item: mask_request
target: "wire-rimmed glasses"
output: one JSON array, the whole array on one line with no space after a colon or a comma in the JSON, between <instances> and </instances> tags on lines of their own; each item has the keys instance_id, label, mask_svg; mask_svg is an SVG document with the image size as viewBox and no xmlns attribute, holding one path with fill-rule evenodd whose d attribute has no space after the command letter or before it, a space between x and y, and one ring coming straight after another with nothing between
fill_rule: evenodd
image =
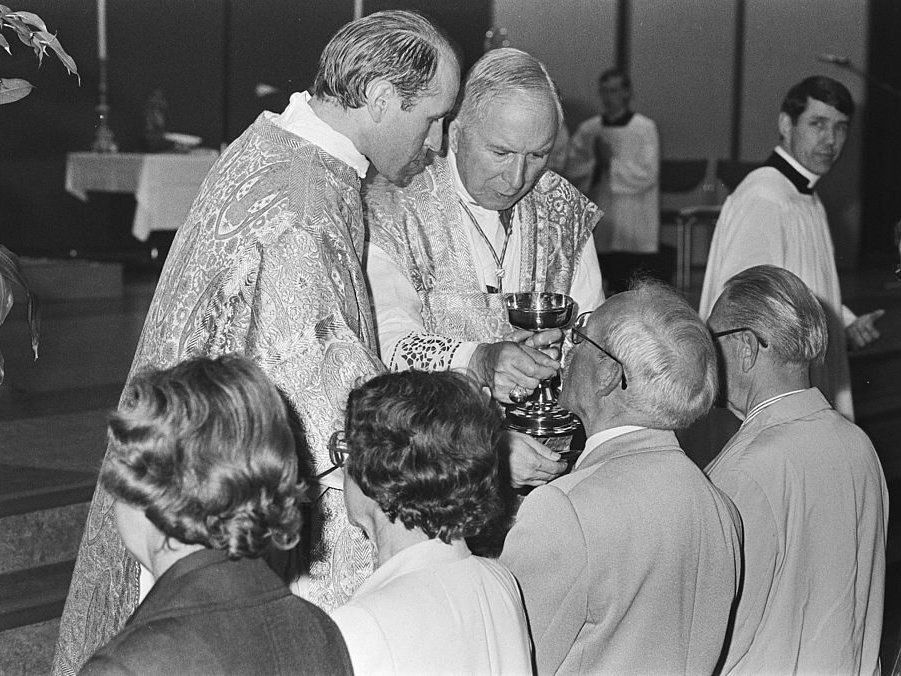
<instances>
[{"instance_id":1,"label":"wire-rimmed glasses","mask_svg":"<svg viewBox=\"0 0 901 676\"><path fill-rule=\"evenodd\" d=\"M749 327L738 327L736 328L720 331L711 331L711 335L715 339L741 332L747 331L754 335L761 347L766 348L768 347L768 341L762 337L753 329Z\"/></svg>"},{"instance_id":2,"label":"wire-rimmed glasses","mask_svg":"<svg viewBox=\"0 0 901 676\"><path fill-rule=\"evenodd\" d=\"M584 331L591 313L587 312L578 316L575 322L571 328L571 339L574 345L578 345L584 341L590 344L599 350L609 358L619 364L621 371L621 387L624 391L627 387L627 380L623 363L606 349L587 336Z\"/></svg>"}]
</instances>

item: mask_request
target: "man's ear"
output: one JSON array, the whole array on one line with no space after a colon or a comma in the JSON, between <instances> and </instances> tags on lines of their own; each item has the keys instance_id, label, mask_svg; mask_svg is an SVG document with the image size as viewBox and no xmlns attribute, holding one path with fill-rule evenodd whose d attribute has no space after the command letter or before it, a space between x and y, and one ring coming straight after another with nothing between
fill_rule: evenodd
<instances>
[{"instance_id":1,"label":"man's ear","mask_svg":"<svg viewBox=\"0 0 901 676\"><path fill-rule=\"evenodd\" d=\"M377 79L370 82L366 89L366 107L369 112L371 119L376 123L381 122L384 118L397 97L396 89L392 83L384 79Z\"/></svg>"},{"instance_id":2,"label":"man's ear","mask_svg":"<svg viewBox=\"0 0 901 676\"><path fill-rule=\"evenodd\" d=\"M598 379L596 384L597 392L600 397L605 397L609 395L616 389L621 387L622 381L622 367L616 362L611 359L604 359L603 362L597 372Z\"/></svg>"},{"instance_id":3,"label":"man's ear","mask_svg":"<svg viewBox=\"0 0 901 676\"><path fill-rule=\"evenodd\" d=\"M760 345L755 335L749 331L742 331L740 334L740 352L739 356L742 370L742 372L747 373L754 367L759 356Z\"/></svg>"},{"instance_id":4,"label":"man's ear","mask_svg":"<svg viewBox=\"0 0 901 676\"><path fill-rule=\"evenodd\" d=\"M778 119L778 127L780 136L783 140L787 140L791 135L793 124L791 118L788 113L780 112Z\"/></svg>"},{"instance_id":5,"label":"man's ear","mask_svg":"<svg viewBox=\"0 0 901 676\"><path fill-rule=\"evenodd\" d=\"M450 149L456 154L458 150L460 129L458 121L455 119L450 122L448 129L448 141Z\"/></svg>"}]
</instances>

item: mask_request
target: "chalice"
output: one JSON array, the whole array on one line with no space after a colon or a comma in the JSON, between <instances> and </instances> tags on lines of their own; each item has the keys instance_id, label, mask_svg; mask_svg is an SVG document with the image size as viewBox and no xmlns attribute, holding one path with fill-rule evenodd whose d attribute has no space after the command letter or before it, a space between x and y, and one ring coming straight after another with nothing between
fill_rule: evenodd
<instances>
[{"instance_id":1,"label":"chalice","mask_svg":"<svg viewBox=\"0 0 901 676\"><path fill-rule=\"evenodd\" d=\"M579 423L575 415L558 406L552 378L541 382L535 393L525 401L519 402L507 408L505 426L509 429L526 433L534 437L555 437L569 435L578 429ZM510 324L516 327L533 331L565 327L571 319L574 306L574 300L565 294L546 292L522 292L507 294L504 298Z\"/></svg>"}]
</instances>

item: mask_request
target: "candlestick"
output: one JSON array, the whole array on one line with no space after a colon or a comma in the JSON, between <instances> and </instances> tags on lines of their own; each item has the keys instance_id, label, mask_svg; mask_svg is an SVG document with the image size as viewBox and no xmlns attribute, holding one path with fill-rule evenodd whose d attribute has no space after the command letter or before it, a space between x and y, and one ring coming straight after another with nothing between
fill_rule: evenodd
<instances>
[{"instance_id":1,"label":"candlestick","mask_svg":"<svg viewBox=\"0 0 901 676\"><path fill-rule=\"evenodd\" d=\"M98 37L98 57L101 62L107 60L106 19L106 0L97 0L97 13L98 17L97 21Z\"/></svg>"}]
</instances>

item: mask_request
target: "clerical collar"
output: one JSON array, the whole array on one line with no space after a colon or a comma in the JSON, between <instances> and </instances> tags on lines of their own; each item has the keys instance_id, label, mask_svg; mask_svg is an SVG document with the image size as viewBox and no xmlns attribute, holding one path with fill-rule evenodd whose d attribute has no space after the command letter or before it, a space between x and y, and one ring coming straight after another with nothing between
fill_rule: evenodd
<instances>
[{"instance_id":1,"label":"clerical collar","mask_svg":"<svg viewBox=\"0 0 901 676\"><path fill-rule=\"evenodd\" d=\"M588 455L604 443L631 432L646 429L644 426L624 425L603 430L592 435L586 439L585 446L585 450L580 454L573 467L573 470L577 469L583 462Z\"/></svg>"},{"instance_id":2,"label":"clerical collar","mask_svg":"<svg viewBox=\"0 0 901 676\"><path fill-rule=\"evenodd\" d=\"M633 111L627 109L626 111L615 117L610 117L605 114L602 115L603 123L605 127L622 127L627 125L631 120L634 115Z\"/></svg>"},{"instance_id":3,"label":"clerical collar","mask_svg":"<svg viewBox=\"0 0 901 676\"><path fill-rule=\"evenodd\" d=\"M468 206L485 211L489 211L480 206L468 191L464 185L458 169L456 156L452 149L448 147L447 155L448 159L448 163L451 169L453 184L458 197Z\"/></svg>"},{"instance_id":4,"label":"clerical collar","mask_svg":"<svg viewBox=\"0 0 901 676\"><path fill-rule=\"evenodd\" d=\"M802 165L781 146L777 146L763 166L773 167L779 171L803 194L813 194L814 188L820 177Z\"/></svg>"},{"instance_id":5,"label":"clerical collar","mask_svg":"<svg viewBox=\"0 0 901 676\"><path fill-rule=\"evenodd\" d=\"M365 156L361 154L351 140L346 136L335 130L316 115L308 103L311 97L308 91L291 94L289 105L282 114L274 116L273 120L277 125L317 146L329 154L353 168L361 179L365 177L369 167L369 162Z\"/></svg>"}]
</instances>

